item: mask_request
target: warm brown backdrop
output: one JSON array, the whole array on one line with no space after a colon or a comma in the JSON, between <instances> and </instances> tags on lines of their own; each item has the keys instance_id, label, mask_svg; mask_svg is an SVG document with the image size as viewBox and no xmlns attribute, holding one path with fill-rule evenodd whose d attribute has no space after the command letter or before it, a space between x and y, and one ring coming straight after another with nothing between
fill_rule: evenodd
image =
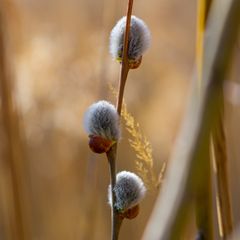
<instances>
[{"instance_id":1,"label":"warm brown backdrop","mask_svg":"<svg viewBox=\"0 0 240 240\"><path fill-rule=\"evenodd\" d=\"M109 182L108 167L105 157L91 153L87 144L88 138L84 131L82 121L85 110L90 104L101 99L116 101L108 87L109 83L117 85L120 65L113 60L108 52L108 40L111 29L117 20L125 14L127 1L97 0L40 0L4 0L4 16L7 23L6 27L13 83L12 93L19 113L19 120L25 153L24 168L20 175L26 182L27 194L24 198L26 221L33 240L100 240L110 239L110 209L107 203L107 187ZM196 32L196 1L188 0L151 0L147 1L139 0L134 2L133 13L145 21L151 30L152 38L151 47L144 57L140 68L130 72L126 88L125 97L129 110L140 124L143 132L152 144L155 168L157 174L162 162L168 159L181 121L194 68ZM236 221L240 219L240 209L238 205L240 194L238 177L240 170L240 151L238 146L240 113L239 108L239 89L235 94L238 101L227 101L227 139L229 143L229 154L231 162L231 177L232 197L234 205L234 216ZM5 180L8 171L4 156L4 138L1 134L0 143L0 179L1 183L0 214L0 239L8 240L8 220L11 215L11 206L4 192L12 186ZM141 205L140 215L134 220L124 222L119 239L139 240L152 208L157 191L150 191ZM118 169L135 171L135 155L128 143L128 134L123 128L123 137L119 149ZM232 78L237 80L237 59Z\"/></svg>"}]
</instances>

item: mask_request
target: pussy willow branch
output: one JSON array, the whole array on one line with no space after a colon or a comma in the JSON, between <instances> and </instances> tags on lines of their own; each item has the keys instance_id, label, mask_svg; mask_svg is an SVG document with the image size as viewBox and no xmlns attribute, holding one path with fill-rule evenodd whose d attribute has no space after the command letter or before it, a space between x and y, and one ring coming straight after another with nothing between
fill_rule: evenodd
<instances>
[{"instance_id":1,"label":"pussy willow branch","mask_svg":"<svg viewBox=\"0 0 240 240\"><path fill-rule=\"evenodd\" d=\"M120 79L119 80L119 89L117 102L117 106L116 106L119 116L121 116L121 112L123 99L124 89L129 69L128 60L128 44L130 28L132 9L133 4L133 0L129 0L128 5L127 12L126 25L124 37L123 51L121 67ZM109 165L111 179L111 183L112 205L112 240L117 240L118 238L119 233L122 221L123 220L119 215L117 211L114 206L115 206L116 198L115 194L114 189L116 182L116 167L117 147L117 143L111 147L111 148L107 154Z\"/></svg>"},{"instance_id":2,"label":"pussy willow branch","mask_svg":"<svg viewBox=\"0 0 240 240\"><path fill-rule=\"evenodd\" d=\"M128 55L128 50L129 36L130 30L131 18L132 12L133 0L129 0L128 5L127 15L125 32L124 37L124 41L122 58L121 69L119 83L119 90L117 104L117 110L119 114L120 116L121 114L122 105L123 99L124 89L125 85L129 70Z\"/></svg>"},{"instance_id":3,"label":"pussy willow branch","mask_svg":"<svg viewBox=\"0 0 240 240\"><path fill-rule=\"evenodd\" d=\"M111 182L111 187L112 205L112 212L111 216L112 222L112 240L117 240L118 238L119 233L122 221L121 220L118 215L118 213L116 209L115 208L116 197L115 194L114 189L116 182L116 162L117 148L117 144L114 144L111 148L107 153L108 163L109 163L109 167Z\"/></svg>"},{"instance_id":4,"label":"pussy willow branch","mask_svg":"<svg viewBox=\"0 0 240 240\"><path fill-rule=\"evenodd\" d=\"M211 129L218 120L217 113L219 106L219 98L223 82L226 76L229 65L232 58L232 50L237 38L240 17L239 13L240 9L240 4L239 0L230 0L228 1L221 1L221 7L218 1L213 2L209 17L203 57L203 82L201 97L196 99L196 95L198 91L197 81L194 81L194 86L189 101L189 105L185 117L182 128L172 155L161 194L159 195L151 217L146 229L143 239L148 240L158 240L179 239L181 226L182 222L186 217L185 211L189 202L190 195L197 185L204 177L205 156L209 153L206 152L206 140L209 136Z\"/></svg>"}]
</instances>

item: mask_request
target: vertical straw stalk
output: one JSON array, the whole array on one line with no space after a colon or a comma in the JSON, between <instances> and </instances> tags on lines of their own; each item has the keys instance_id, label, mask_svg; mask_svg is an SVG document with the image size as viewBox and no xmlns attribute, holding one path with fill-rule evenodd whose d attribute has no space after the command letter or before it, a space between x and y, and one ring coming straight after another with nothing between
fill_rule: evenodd
<instances>
[{"instance_id":1,"label":"vertical straw stalk","mask_svg":"<svg viewBox=\"0 0 240 240\"><path fill-rule=\"evenodd\" d=\"M204 177L196 190L195 199L195 210L196 222L198 234L207 239L213 239L213 218L212 201L213 195L212 191L211 162L210 155L206 153L205 160L205 169L202 169L202 172L204 172L205 177ZM197 27L197 31L196 54L196 58L197 74L199 91L197 97L201 96L201 89L204 83L202 82L203 70L204 38L209 11L211 4L212 0L198 0ZM209 154L209 146L207 150Z\"/></svg>"},{"instance_id":2,"label":"vertical straw stalk","mask_svg":"<svg viewBox=\"0 0 240 240\"><path fill-rule=\"evenodd\" d=\"M213 127L218 121L217 112L219 108L219 102L221 94L223 82L226 76L232 57L232 51L237 38L240 17L239 13L240 9L240 4L239 0L231 0L227 1L222 1L220 7L218 1L213 3L209 16L207 30L209 34L204 40L203 69L203 83L200 97L196 99L196 95L199 89L196 80L194 84L181 131L178 138L171 158L169 164L161 194L157 198L155 206L144 234L143 239L150 240L156 240L179 239L179 230L185 217L184 211L189 204L187 200L192 191L196 186L205 176L201 170L206 161L205 157L210 154L206 151L209 145L209 135ZM221 18L218 17L221 12ZM213 30L214 34L210 34Z\"/></svg>"},{"instance_id":3,"label":"vertical straw stalk","mask_svg":"<svg viewBox=\"0 0 240 240\"><path fill-rule=\"evenodd\" d=\"M212 0L198 0L198 4L197 21L197 29L196 56L196 60L197 72L198 76L199 88L201 87L202 72L203 60L203 51L204 37L204 33L206 26L207 18Z\"/></svg>"},{"instance_id":4,"label":"vertical straw stalk","mask_svg":"<svg viewBox=\"0 0 240 240\"><path fill-rule=\"evenodd\" d=\"M211 149L212 155L207 159L214 161L216 168L216 173L217 195L215 198L219 214L218 217L219 232L221 237L225 237L231 233L232 229L232 217L231 208L228 185L227 162L227 158L225 136L224 128L223 124L224 114L224 98L223 94L220 95L221 100L219 106L219 111L218 115L219 121L212 131L211 140ZM199 0L198 4L197 45L196 53L197 59L196 58L198 77L200 95L201 93L201 87L203 83L201 81L202 77L203 55L204 32L206 28L209 10L212 2L212 0ZM198 223L199 219L204 226L208 223L201 218L201 214L197 209L196 215ZM201 199L199 203L197 198L197 207L198 207L203 209ZM206 199L212 196L205 192ZM206 228L200 224L198 227L199 229ZM206 232L206 237L208 234ZM209 177L209 181L211 180Z\"/></svg>"},{"instance_id":5,"label":"vertical straw stalk","mask_svg":"<svg viewBox=\"0 0 240 240\"><path fill-rule=\"evenodd\" d=\"M217 124L212 130L212 137L211 139L212 143L211 148L212 146L212 159L216 168L216 179L217 189L216 204L219 215L218 216L219 233L222 238L225 239L230 235L233 229L233 225L232 210L230 200L229 186L228 179L227 165L228 159L227 160L226 142L224 129L223 122L224 114L223 95L222 95L218 117L219 119Z\"/></svg>"},{"instance_id":6,"label":"vertical straw stalk","mask_svg":"<svg viewBox=\"0 0 240 240\"><path fill-rule=\"evenodd\" d=\"M129 0L128 4L127 13L126 25L124 37L123 54L121 66L118 94L116 107L118 112L119 116L121 116L121 112L124 92L124 89L127 77L129 71L128 58L128 44L131 20L132 8L133 4L133 0ZM112 240L117 240L118 238L119 233L122 221L123 220L121 216L120 216L115 208L116 197L115 194L114 189L116 182L116 167L117 147L117 143L115 143L107 153L107 158L108 158L110 174L111 182L112 206Z\"/></svg>"},{"instance_id":7,"label":"vertical straw stalk","mask_svg":"<svg viewBox=\"0 0 240 240\"><path fill-rule=\"evenodd\" d=\"M4 14L0 7L0 92L3 122L4 132L6 144L4 155L5 159L4 158L7 173L5 177L9 178L5 181L10 185L6 187L7 191L6 191L10 212L9 210L7 218L5 220L9 230L6 234L10 239L19 240L25 240L30 239L30 234L29 207L26 202L27 198L27 192L25 178L25 170L21 137L21 132L19 128L19 120L16 108L14 108L13 96L11 90L11 77L9 55L9 46L6 41L9 33L7 27L9 26L6 19L8 15L5 10Z\"/></svg>"},{"instance_id":8,"label":"vertical straw stalk","mask_svg":"<svg viewBox=\"0 0 240 240\"><path fill-rule=\"evenodd\" d=\"M220 236L224 238L231 233L232 229L232 216L228 185L227 162L227 158L225 136L223 121L224 117L224 97L221 93L220 100L218 117L219 119L217 125L212 129L211 142L211 149L212 153L211 160L215 162L216 170L217 195L215 198L217 206L219 213L218 221L219 229ZM198 20L197 41L197 65L198 73L199 85L203 84L201 81L202 77L203 53L203 48L204 30L206 29L206 25L208 17L209 10L212 2L212 0L199 0ZM201 86L200 91L201 93Z\"/></svg>"}]
</instances>

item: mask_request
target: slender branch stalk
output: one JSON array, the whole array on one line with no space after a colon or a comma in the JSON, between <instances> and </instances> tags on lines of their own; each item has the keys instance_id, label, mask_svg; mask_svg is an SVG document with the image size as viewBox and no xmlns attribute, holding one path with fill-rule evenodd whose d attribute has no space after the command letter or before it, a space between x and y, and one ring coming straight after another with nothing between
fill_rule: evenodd
<instances>
[{"instance_id":1,"label":"slender branch stalk","mask_svg":"<svg viewBox=\"0 0 240 240\"><path fill-rule=\"evenodd\" d=\"M119 89L116 107L118 112L119 116L121 116L121 112L122 106L123 101L124 89L128 74L129 70L128 59L128 44L130 28L131 20L132 8L133 4L133 0L129 0L128 4L127 15L125 32L124 36L123 53L119 83ZM112 240L117 240L122 222L123 219L118 213L114 206L115 206L116 198L115 194L114 189L116 182L116 166L117 148L117 143L115 143L107 153L111 178L111 182L112 204Z\"/></svg>"},{"instance_id":2,"label":"slender branch stalk","mask_svg":"<svg viewBox=\"0 0 240 240\"><path fill-rule=\"evenodd\" d=\"M133 4L133 0L129 0L128 5L126 22L126 26L125 30L124 39L123 50L121 67L119 83L119 90L117 104L117 110L119 115L121 115L122 103L123 99L124 89L128 74L129 70L128 55L128 50L129 38L131 21L131 17Z\"/></svg>"},{"instance_id":3,"label":"slender branch stalk","mask_svg":"<svg viewBox=\"0 0 240 240\"><path fill-rule=\"evenodd\" d=\"M122 62L121 69L121 70L119 82L119 90L117 102L117 111L120 116L121 114L123 99L125 85L127 78L129 70L129 68L127 64L125 68Z\"/></svg>"},{"instance_id":4,"label":"slender branch stalk","mask_svg":"<svg viewBox=\"0 0 240 240\"><path fill-rule=\"evenodd\" d=\"M111 210L112 210L111 214L112 224L112 231L111 236L112 234L112 240L117 240L118 238L119 233L121 225L121 222L117 211L114 206L115 206L116 198L115 194L114 189L116 182L116 158L117 148L117 144L114 144L108 152L106 153L107 155L109 165L109 169L111 182L111 188L112 202L112 206Z\"/></svg>"}]
</instances>

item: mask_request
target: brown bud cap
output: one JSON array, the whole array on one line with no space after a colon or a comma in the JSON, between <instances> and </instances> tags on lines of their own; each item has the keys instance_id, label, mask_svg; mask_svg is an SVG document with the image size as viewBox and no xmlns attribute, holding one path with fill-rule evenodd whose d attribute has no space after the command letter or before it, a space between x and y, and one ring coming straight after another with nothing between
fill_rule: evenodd
<instances>
[{"instance_id":1,"label":"brown bud cap","mask_svg":"<svg viewBox=\"0 0 240 240\"><path fill-rule=\"evenodd\" d=\"M140 58L136 60L130 60L132 59L128 60L128 64L130 69L135 69L139 67L142 61L142 56L140 56Z\"/></svg>"},{"instance_id":2,"label":"brown bud cap","mask_svg":"<svg viewBox=\"0 0 240 240\"><path fill-rule=\"evenodd\" d=\"M93 152L101 154L102 153L108 152L113 144L114 144L114 141L103 138L100 136L93 135L89 135L89 146Z\"/></svg>"},{"instance_id":3,"label":"brown bud cap","mask_svg":"<svg viewBox=\"0 0 240 240\"><path fill-rule=\"evenodd\" d=\"M124 218L130 219L134 219L139 213L140 209L139 205L137 205L127 210L123 213L121 213Z\"/></svg>"}]
</instances>

